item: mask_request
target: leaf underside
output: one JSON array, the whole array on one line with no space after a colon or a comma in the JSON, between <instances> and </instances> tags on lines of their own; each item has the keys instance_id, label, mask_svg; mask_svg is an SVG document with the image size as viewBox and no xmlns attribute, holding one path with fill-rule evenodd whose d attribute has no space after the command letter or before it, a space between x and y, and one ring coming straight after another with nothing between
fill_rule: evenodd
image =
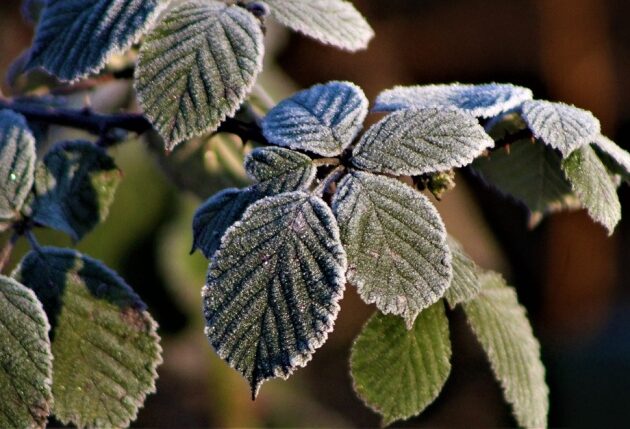
<instances>
[{"instance_id":1,"label":"leaf underside","mask_svg":"<svg viewBox=\"0 0 630 429\"><path fill-rule=\"evenodd\" d=\"M161 349L156 331L157 326L140 299L118 275L99 262L72 250L44 247L30 253L23 259L13 276L33 290L43 304L53 328L52 345L54 378L52 387L54 398L53 414L64 424L73 423L79 427L125 427L134 420L147 395L155 391L156 369L161 362Z\"/></svg>"},{"instance_id":2,"label":"leaf underside","mask_svg":"<svg viewBox=\"0 0 630 429\"><path fill-rule=\"evenodd\" d=\"M346 259L335 220L328 206L320 199L301 192L291 192L260 200L249 208L240 220L227 231L209 269L207 284L203 290L206 333L217 353L248 380L255 398L261 384L267 379L277 377L287 378L297 367L304 366L311 358L315 350L324 343L337 315L345 283Z\"/></svg>"},{"instance_id":3,"label":"leaf underside","mask_svg":"<svg viewBox=\"0 0 630 429\"><path fill-rule=\"evenodd\" d=\"M252 87L258 74L261 70L264 50L263 37L258 20L243 8L212 0L190 0L169 11L147 37L142 46L135 78L135 85L139 101L146 115L165 140L167 149L172 149L178 142L215 130L225 118L234 114Z\"/></svg>"},{"instance_id":4,"label":"leaf underside","mask_svg":"<svg viewBox=\"0 0 630 429\"><path fill-rule=\"evenodd\" d=\"M434 108L419 109L413 108L392 113L368 129L353 151L352 162L356 167L370 171L400 175L421 175L427 173L443 171L469 164L485 150L493 146L494 142L474 118L461 110Z\"/></svg>"},{"instance_id":5,"label":"leaf underside","mask_svg":"<svg viewBox=\"0 0 630 429\"><path fill-rule=\"evenodd\" d=\"M0 398L0 428L18 428L45 427L52 402L51 386L52 382L52 356L48 337L49 325L43 309L33 292L14 280L0 275L0 368Z\"/></svg>"},{"instance_id":6,"label":"leaf underside","mask_svg":"<svg viewBox=\"0 0 630 429\"><path fill-rule=\"evenodd\" d=\"M113 55L122 53L129 49L148 29L162 9L164 3L160 0L48 0L37 29L27 68L31 69L40 66L63 81L74 81L98 72L105 67L106 63Z\"/></svg>"},{"instance_id":7,"label":"leaf underside","mask_svg":"<svg viewBox=\"0 0 630 429\"><path fill-rule=\"evenodd\" d=\"M381 312L403 316L410 329L418 313L438 301L443 295L451 281L451 255L447 245L445 227L437 211L425 196L395 179L362 172L353 172L345 177L340 183L332 204L340 228L342 240L348 256L348 281L357 287L359 294L366 303L375 303Z\"/></svg>"},{"instance_id":8,"label":"leaf underside","mask_svg":"<svg viewBox=\"0 0 630 429\"><path fill-rule=\"evenodd\" d=\"M449 236L448 242L452 255L452 263L453 277L450 286L444 295L451 309L454 309L457 305L475 298L479 293L481 289L480 279L481 271L477 266L464 251L459 243Z\"/></svg>"},{"instance_id":9,"label":"leaf underside","mask_svg":"<svg viewBox=\"0 0 630 429\"><path fill-rule=\"evenodd\" d=\"M438 302L421 313L409 331L399 318L382 314L377 312L367 323L353 344L350 363L353 386L359 397L371 408L383 416L383 425L388 425L397 420L405 419L419 414L437 398L447 379L451 368L451 348L448 323L442 302Z\"/></svg>"}]
</instances>

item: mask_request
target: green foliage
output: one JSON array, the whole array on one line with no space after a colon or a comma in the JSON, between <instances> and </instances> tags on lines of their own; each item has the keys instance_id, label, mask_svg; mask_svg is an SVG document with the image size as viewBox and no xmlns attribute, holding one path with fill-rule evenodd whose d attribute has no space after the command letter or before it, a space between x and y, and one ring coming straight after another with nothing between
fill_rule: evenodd
<instances>
[{"instance_id":1,"label":"green foliage","mask_svg":"<svg viewBox=\"0 0 630 429\"><path fill-rule=\"evenodd\" d=\"M399 318L376 313L367 323L353 344L350 361L350 367L355 390L361 399L383 417L383 424L388 425L397 420L405 419L419 414L436 399L443 387L450 373L451 348L448 323L442 302L438 302L421 313L411 329L407 329Z\"/></svg>"},{"instance_id":2,"label":"green foliage","mask_svg":"<svg viewBox=\"0 0 630 429\"><path fill-rule=\"evenodd\" d=\"M0 374L0 426L7 428L21 428L44 427L49 413L52 401L51 387L52 379L52 358L50 342L48 338L49 324L41 304L33 292L14 280L0 275L0 366L3 370Z\"/></svg>"},{"instance_id":3,"label":"green foliage","mask_svg":"<svg viewBox=\"0 0 630 429\"><path fill-rule=\"evenodd\" d=\"M250 178L257 182L256 188L265 194L271 195L284 192L307 189L315 178L316 172L316 168L310 157L295 151L281 148L271 147L257 148L245 157L244 164L245 170Z\"/></svg>"},{"instance_id":4,"label":"green foliage","mask_svg":"<svg viewBox=\"0 0 630 429\"><path fill-rule=\"evenodd\" d=\"M481 284L479 279L482 272L464 251L459 243L449 236L448 244L452 254L452 264L453 276L450 286L446 292L445 297L451 309L455 308L459 304L469 301L477 296L481 289Z\"/></svg>"},{"instance_id":5,"label":"green foliage","mask_svg":"<svg viewBox=\"0 0 630 429\"><path fill-rule=\"evenodd\" d=\"M162 362L156 323L146 311L145 304L118 275L98 261L72 250L44 247L31 252L22 261L12 276L33 290L42 303L52 325L53 382L52 389L54 400L53 412L58 419L66 424L73 423L80 427L125 427L134 419L147 394L155 391L156 367Z\"/></svg>"}]
</instances>

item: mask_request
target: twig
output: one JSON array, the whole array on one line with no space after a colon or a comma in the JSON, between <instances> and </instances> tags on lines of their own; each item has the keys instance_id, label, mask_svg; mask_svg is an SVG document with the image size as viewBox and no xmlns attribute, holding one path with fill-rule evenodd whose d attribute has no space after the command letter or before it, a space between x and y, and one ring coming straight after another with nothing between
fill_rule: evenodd
<instances>
[{"instance_id":1,"label":"twig","mask_svg":"<svg viewBox=\"0 0 630 429\"><path fill-rule=\"evenodd\" d=\"M16 243L20 236L17 232L14 232L4 246L0 252L0 274L4 269L6 264L9 260Z\"/></svg>"},{"instance_id":2,"label":"twig","mask_svg":"<svg viewBox=\"0 0 630 429\"><path fill-rule=\"evenodd\" d=\"M313 194L317 196L322 197L330 185L336 180L345 172L346 168L340 164L330 172L327 176L323 178L320 184L313 190Z\"/></svg>"}]
</instances>

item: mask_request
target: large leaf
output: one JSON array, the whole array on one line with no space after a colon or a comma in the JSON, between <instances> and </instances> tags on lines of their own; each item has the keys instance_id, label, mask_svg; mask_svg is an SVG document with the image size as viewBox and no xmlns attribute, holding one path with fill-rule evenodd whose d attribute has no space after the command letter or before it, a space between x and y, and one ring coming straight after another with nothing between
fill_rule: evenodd
<instances>
[{"instance_id":1,"label":"large leaf","mask_svg":"<svg viewBox=\"0 0 630 429\"><path fill-rule=\"evenodd\" d=\"M165 2L161 0L48 0L37 29L27 68L42 67L62 80L73 81L100 71L113 55L123 53L145 33L161 10Z\"/></svg>"},{"instance_id":2,"label":"large leaf","mask_svg":"<svg viewBox=\"0 0 630 429\"><path fill-rule=\"evenodd\" d=\"M420 313L411 330L407 330L399 318L376 313L367 323L353 344L350 363L354 389L362 400L375 411L382 415L384 425L388 425L397 420L408 418L419 414L436 399L443 387L450 372L451 346L449 336L448 320L445 315L443 303L439 302Z\"/></svg>"},{"instance_id":3,"label":"large leaf","mask_svg":"<svg viewBox=\"0 0 630 429\"><path fill-rule=\"evenodd\" d=\"M368 110L368 101L360 88L348 82L331 82L326 84L320 84L299 92L285 100L269 111L262 124L264 136L273 144L316 153L325 156L337 156L350 144L360 131Z\"/></svg>"},{"instance_id":4,"label":"large leaf","mask_svg":"<svg viewBox=\"0 0 630 429\"><path fill-rule=\"evenodd\" d=\"M272 377L287 378L297 367L305 365L311 358L314 351L324 343L336 318L345 284L346 256L340 242L338 227L328 206L320 199L302 192L293 192L263 199L251 206L241 220L229 229L209 269L207 286L203 289L206 333L217 353L248 380L255 398L261 383Z\"/></svg>"},{"instance_id":5,"label":"large leaf","mask_svg":"<svg viewBox=\"0 0 630 429\"><path fill-rule=\"evenodd\" d=\"M534 336L524 308L519 305L515 291L506 285L501 276L495 273L488 273L481 276L482 288L481 293L473 300L464 303L463 307L471 327L488 356L493 370L502 387L507 401L512 405L514 414L519 425L523 427L546 427L548 408L548 389L545 382L545 371L541 361L539 344Z\"/></svg>"},{"instance_id":6,"label":"large leaf","mask_svg":"<svg viewBox=\"0 0 630 429\"><path fill-rule=\"evenodd\" d=\"M481 85L459 84L451 84L416 86L399 86L381 93L378 97L373 110L378 111L393 111L401 109L432 107L452 107L461 109L477 117L492 117L521 105L524 101L532 99L533 95L529 89L509 84L500 84L492 83Z\"/></svg>"},{"instance_id":7,"label":"large leaf","mask_svg":"<svg viewBox=\"0 0 630 429\"><path fill-rule=\"evenodd\" d=\"M562 167L567 178L580 201L594 220L604 226L610 235L621 218L621 205L616 190L616 185L606 168L593 149L588 145L575 151L562 162Z\"/></svg>"},{"instance_id":8,"label":"large leaf","mask_svg":"<svg viewBox=\"0 0 630 429\"><path fill-rule=\"evenodd\" d=\"M362 172L353 172L342 180L335 195L332 206L340 228L342 240L348 256L348 281L356 286L365 303L374 303L383 312L402 316L410 329L418 313L441 298L451 282L451 256L446 240L446 231L438 212L425 196L395 179Z\"/></svg>"},{"instance_id":9,"label":"large leaf","mask_svg":"<svg viewBox=\"0 0 630 429\"><path fill-rule=\"evenodd\" d=\"M52 355L48 337L49 325L42 306L32 291L10 278L0 276L0 366L2 370L0 374L0 426L4 428L20 428L45 427L52 402L51 386L52 382Z\"/></svg>"},{"instance_id":10,"label":"large leaf","mask_svg":"<svg viewBox=\"0 0 630 429\"><path fill-rule=\"evenodd\" d=\"M263 50L263 35L258 20L243 8L213 0L190 0L169 11L154 30L147 36L141 49L135 80L135 85L140 103L146 115L165 140L168 150L183 140L215 130L226 117L234 114L246 97L262 67Z\"/></svg>"},{"instance_id":11,"label":"large leaf","mask_svg":"<svg viewBox=\"0 0 630 429\"><path fill-rule=\"evenodd\" d=\"M34 189L35 198L32 204L32 219L41 224L68 234L75 240L79 240L95 226L107 217L117 187L121 180L121 172L103 149L87 141L59 142L47 155L37 169Z\"/></svg>"},{"instance_id":12,"label":"large leaf","mask_svg":"<svg viewBox=\"0 0 630 429\"><path fill-rule=\"evenodd\" d=\"M541 100L526 101L522 108L523 118L533 133L535 137L540 139L546 144L560 151L565 159L573 150L590 143L600 132L600 122L589 112L566 104Z\"/></svg>"},{"instance_id":13,"label":"large leaf","mask_svg":"<svg viewBox=\"0 0 630 429\"><path fill-rule=\"evenodd\" d=\"M481 289L480 276L482 272L480 269L464 251L459 243L453 239L449 237L448 243L452 254L452 263L453 277L450 286L446 292L445 297L451 309L455 308L457 305L475 298L479 293Z\"/></svg>"},{"instance_id":14,"label":"large leaf","mask_svg":"<svg viewBox=\"0 0 630 429\"><path fill-rule=\"evenodd\" d=\"M469 164L485 150L493 146L493 141L475 119L461 110L437 108L413 108L392 113L368 129L354 150L352 161L357 167L371 171L401 175L416 175L447 170Z\"/></svg>"},{"instance_id":15,"label":"large leaf","mask_svg":"<svg viewBox=\"0 0 630 429\"><path fill-rule=\"evenodd\" d=\"M321 42L351 51L355 51L367 48L368 43L374 35L373 30L361 15L350 2L343 0L312 0L306 1L298 0L267 0L265 1L271 8L272 16L285 25L308 36L316 39Z\"/></svg>"},{"instance_id":16,"label":"large leaf","mask_svg":"<svg viewBox=\"0 0 630 429\"><path fill-rule=\"evenodd\" d=\"M4 229L3 224L16 218L33 184L36 157L34 136L29 129L23 116L8 110L0 110L0 230Z\"/></svg>"},{"instance_id":17,"label":"large leaf","mask_svg":"<svg viewBox=\"0 0 630 429\"><path fill-rule=\"evenodd\" d=\"M311 159L306 155L287 149L272 147L265 147L256 149L246 156L244 163L245 170L250 178L258 182L257 188L269 195L279 193L305 189L313 182L317 170Z\"/></svg>"},{"instance_id":18,"label":"large leaf","mask_svg":"<svg viewBox=\"0 0 630 429\"><path fill-rule=\"evenodd\" d=\"M630 182L630 154L608 138L602 135L596 137L592 146L596 151L602 161L606 166L608 170L614 174L619 174L626 182Z\"/></svg>"},{"instance_id":19,"label":"large leaf","mask_svg":"<svg viewBox=\"0 0 630 429\"><path fill-rule=\"evenodd\" d=\"M54 397L53 414L64 423L73 423L80 427L126 427L135 418L147 394L155 391L156 369L161 362L161 350L156 332L156 324L146 310L144 303L119 276L98 261L71 250L46 247L32 251L23 259L13 276L34 291L43 304L53 327L52 343L54 379L52 388Z\"/></svg>"}]
</instances>

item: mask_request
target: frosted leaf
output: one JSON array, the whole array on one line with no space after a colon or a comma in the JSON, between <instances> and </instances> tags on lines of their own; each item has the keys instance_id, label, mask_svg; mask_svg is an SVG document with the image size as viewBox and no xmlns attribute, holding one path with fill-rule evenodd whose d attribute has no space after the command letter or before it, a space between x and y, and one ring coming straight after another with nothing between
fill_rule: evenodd
<instances>
[{"instance_id":1,"label":"frosted leaf","mask_svg":"<svg viewBox=\"0 0 630 429\"><path fill-rule=\"evenodd\" d=\"M571 184L573 190L582 204L587 210L592 219L604 226L611 236L621 217L621 205L616 190L616 186L613 180L593 149L589 146L585 146L573 152L561 164L567 179Z\"/></svg>"},{"instance_id":2,"label":"frosted leaf","mask_svg":"<svg viewBox=\"0 0 630 429\"><path fill-rule=\"evenodd\" d=\"M22 15L27 22L33 24L38 22L44 8L45 8L47 0L23 0L21 5L21 9Z\"/></svg>"},{"instance_id":3,"label":"frosted leaf","mask_svg":"<svg viewBox=\"0 0 630 429\"><path fill-rule=\"evenodd\" d=\"M241 219L227 231L209 269L207 284L203 290L206 333L216 352L249 381L254 398L264 380L276 377L287 378L297 367L304 366L311 358L314 351L324 343L334 324L345 285L346 257L340 242L338 227L329 207L320 199L302 192L293 192L265 198L250 206Z\"/></svg>"},{"instance_id":4,"label":"frosted leaf","mask_svg":"<svg viewBox=\"0 0 630 429\"><path fill-rule=\"evenodd\" d=\"M17 218L33 184L36 158L35 139L26 122L24 117L12 111L6 110L0 110L0 230L4 229L2 225Z\"/></svg>"},{"instance_id":5,"label":"frosted leaf","mask_svg":"<svg viewBox=\"0 0 630 429\"><path fill-rule=\"evenodd\" d=\"M411 108L442 107L449 107L458 108L477 117L492 117L521 105L524 101L532 99L533 94L528 88L507 84L500 84L494 83L478 85L454 83L456 84L425 85L421 86L399 86L381 93L376 100L373 111L392 111Z\"/></svg>"},{"instance_id":6,"label":"frosted leaf","mask_svg":"<svg viewBox=\"0 0 630 429\"><path fill-rule=\"evenodd\" d=\"M123 175L105 150L89 142L83 141L57 143L44 158L43 162L37 167L34 188L35 200L31 203L32 217L38 223L63 232L78 240L98 224L106 219L117 188Z\"/></svg>"},{"instance_id":7,"label":"frosted leaf","mask_svg":"<svg viewBox=\"0 0 630 429\"><path fill-rule=\"evenodd\" d=\"M317 169L313 164L311 158L303 154L287 149L275 147L265 147L256 149L247 155L244 162L244 166L247 173L250 178L258 182L257 188L265 188L266 193L270 195L278 193L306 189L313 182Z\"/></svg>"},{"instance_id":8,"label":"frosted leaf","mask_svg":"<svg viewBox=\"0 0 630 429\"><path fill-rule=\"evenodd\" d=\"M418 109L413 108L392 113L368 129L354 150L352 161L355 166L371 171L399 175L418 175L447 170L469 164L486 150L495 144L475 119L461 110L451 109L429 108Z\"/></svg>"},{"instance_id":9,"label":"frosted leaf","mask_svg":"<svg viewBox=\"0 0 630 429\"><path fill-rule=\"evenodd\" d=\"M515 291L507 285L501 276L495 273L488 273L481 276L482 289L479 295L472 300L462 304L469 323L473 331L486 353L495 375L502 387L505 398L511 405L519 427L538 428L546 427L548 410L548 389L545 382L545 370L540 358L540 346L533 333L524 308L518 302Z\"/></svg>"},{"instance_id":10,"label":"frosted leaf","mask_svg":"<svg viewBox=\"0 0 630 429\"><path fill-rule=\"evenodd\" d=\"M630 154L615 143L603 135L599 135L594 140L592 146L608 169L610 171L614 174L619 174L626 182L630 182Z\"/></svg>"},{"instance_id":11,"label":"frosted leaf","mask_svg":"<svg viewBox=\"0 0 630 429\"><path fill-rule=\"evenodd\" d=\"M284 100L268 112L262 123L263 133L269 142L276 145L312 152L324 156L337 156L350 144L360 131L368 109L368 101L360 88L350 82L330 82L326 84L320 84L299 92Z\"/></svg>"},{"instance_id":12,"label":"frosted leaf","mask_svg":"<svg viewBox=\"0 0 630 429\"><path fill-rule=\"evenodd\" d=\"M52 357L48 333L50 327L42 306L33 292L11 278L0 276L0 365L3 370L0 374L0 427L7 428L44 428L52 405Z\"/></svg>"},{"instance_id":13,"label":"frosted leaf","mask_svg":"<svg viewBox=\"0 0 630 429\"><path fill-rule=\"evenodd\" d=\"M271 15L285 26L315 39L323 43L332 45L350 51L366 49L369 41L374 37L374 32L363 16L355 8L350 2L343 0L264 0L271 8Z\"/></svg>"},{"instance_id":14,"label":"frosted leaf","mask_svg":"<svg viewBox=\"0 0 630 429\"><path fill-rule=\"evenodd\" d=\"M436 399L443 387L450 373L451 344L449 337L449 328L442 301L438 302L421 313L409 331L399 318L382 314L378 312L369 320L353 344L350 361L350 367L354 389L359 397L371 408L383 417L383 427L397 420L405 419L419 414Z\"/></svg>"},{"instance_id":15,"label":"frosted leaf","mask_svg":"<svg viewBox=\"0 0 630 429\"><path fill-rule=\"evenodd\" d=\"M445 297L451 309L453 309L459 304L469 301L477 296L481 289L480 277L482 272L479 268L464 251L459 243L455 240L449 237L448 242L452 255L452 264L453 276L451 284L446 292Z\"/></svg>"},{"instance_id":16,"label":"frosted leaf","mask_svg":"<svg viewBox=\"0 0 630 429\"><path fill-rule=\"evenodd\" d=\"M538 100L524 102L522 109L523 118L533 133L535 137L540 139L546 144L560 151L565 159L573 150L590 143L600 132L600 122L588 111L562 103Z\"/></svg>"},{"instance_id":17,"label":"frosted leaf","mask_svg":"<svg viewBox=\"0 0 630 429\"><path fill-rule=\"evenodd\" d=\"M251 13L240 7L213 0L189 0L169 11L146 38L142 46L135 78L135 86L140 103L146 115L165 140L167 149L172 149L178 142L215 130L226 117L234 115L254 84L257 76L261 70L264 51L263 36L259 22Z\"/></svg>"},{"instance_id":18,"label":"frosted leaf","mask_svg":"<svg viewBox=\"0 0 630 429\"><path fill-rule=\"evenodd\" d=\"M451 281L451 254L446 241L446 231L438 212L425 196L406 185L394 179L362 172L353 172L345 177L339 184L332 206L340 228L342 240L348 256L348 281L356 286L361 297L368 304L375 303L380 312L401 315L405 320L410 329L418 313L436 302L443 296Z\"/></svg>"},{"instance_id":19,"label":"frosted leaf","mask_svg":"<svg viewBox=\"0 0 630 429\"><path fill-rule=\"evenodd\" d=\"M146 32L162 9L165 2L158 0L48 0L36 30L35 38L28 63L26 67L30 69L40 66L63 81L74 81L98 72L105 67L108 60L114 55L125 52Z\"/></svg>"},{"instance_id":20,"label":"frosted leaf","mask_svg":"<svg viewBox=\"0 0 630 429\"><path fill-rule=\"evenodd\" d=\"M155 391L156 369L161 362L161 352L156 324L146 310L146 306L127 284L114 272L96 260L72 250L45 247L28 253L13 274L16 279L33 290L43 304L53 329L52 339L53 369L54 375L52 389L54 398L53 413L64 424L72 423L79 427L127 427L135 418L147 395Z\"/></svg>"}]
</instances>

